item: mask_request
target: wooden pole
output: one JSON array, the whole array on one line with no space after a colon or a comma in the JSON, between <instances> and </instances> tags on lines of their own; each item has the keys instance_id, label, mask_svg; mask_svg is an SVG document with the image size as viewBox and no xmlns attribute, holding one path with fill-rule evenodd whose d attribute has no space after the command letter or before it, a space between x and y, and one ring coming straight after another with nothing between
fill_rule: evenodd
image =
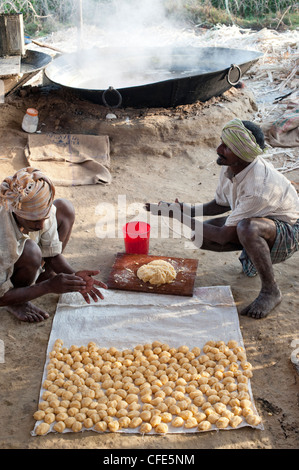
<instances>
[{"instance_id":1,"label":"wooden pole","mask_svg":"<svg viewBox=\"0 0 299 470\"><path fill-rule=\"evenodd\" d=\"M79 41L79 50L82 46L83 42L83 9L82 0L78 0L78 23L79 35L78 39Z\"/></svg>"},{"instance_id":2,"label":"wooden pole","mask_svg":"<svg viewBox=\"0 0 299 470\"><path fill-rule=\"evenodd\" d=\"M41 47L47 48L53 50L62 54L66 52L49 44L40 42L35 40L30 41L34 44L35 44Z\"/></svg>"}]
</instances>

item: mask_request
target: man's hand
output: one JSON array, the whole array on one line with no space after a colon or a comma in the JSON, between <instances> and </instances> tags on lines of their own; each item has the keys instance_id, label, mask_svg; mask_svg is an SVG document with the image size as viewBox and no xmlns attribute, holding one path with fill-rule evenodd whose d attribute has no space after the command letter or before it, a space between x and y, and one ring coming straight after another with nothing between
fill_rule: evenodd
<instances>
[{"instance_id":1,"label":"man's hand","mask_svg":"<svg viewBox=\"0 0 299 470\"><path fill-rule=\"evenodd\" d=\"M49 285L49 292L59 294L70 292L76 292L86 288L86 283L84 279L74 274L60 273L49 279L45 282Z\"/></svg>"},{"instance_id":2,"label":"man's hand","mask_svg":"<svg viewBox=\"0 0 299 470\"><path fill-rule=\"evenodd\" d=\"M159 210L159 204L161 203L155 204L157 203L145 203L145 207L144 205L145 210L149 211L150 212L154 215L161 215L161 214Z\"/></svg>"},{"instance_id":3,"label":"man's hand","mask_svg":"<svg viewBox=\"0 0 299 470\"><path fill-rule=\"evenodd\" d=\"M80 292L87 303L90 303L89 295L96 303L98 300L98 298L103 299L105 299L104 298L103 294L94 286L98 286L108 290L108 286L104 283L93 278L92 276L99 274L99 271L93 271L83 270L75 273L75 275L83 280L85 284L85 288L82 289L78 292Z\"/></svg>"},{"instance_id":4,"label":"man's hand","mask_svg":"<svg viewBox=\"0 0 299 470\"><path fill-rule=\"evenodd\" d=\"M145 203L145 208L146 210L151 212L153 215L169 217L170 218L179 218L180 220L180 215L183 209L183 203L180 203L176 198L175 202L169 203L170 202L160 201L158 204L154 203Z\"/></svg>"}]
</instances>

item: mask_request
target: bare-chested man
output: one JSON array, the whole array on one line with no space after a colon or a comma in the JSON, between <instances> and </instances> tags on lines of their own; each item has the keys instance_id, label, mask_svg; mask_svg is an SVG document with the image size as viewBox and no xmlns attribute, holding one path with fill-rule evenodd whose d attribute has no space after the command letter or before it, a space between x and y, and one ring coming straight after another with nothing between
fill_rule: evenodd
<instances>
[{"instance_id":1,"label":"bare-chested man","mask_svg":"<svg viewBox=\"0 0 299 470\"><path fill-rule=\"evenodd\" d=\"M4 307L20 320L30 322L39 322L49 317L48 313L34 305L31 301L45 294L52 293L60 294L68 292L80 292L88 304L92 298L95 301L104 297L97 287L108 288L105 284L93 278L100 271L84 270L75 272L66 260L62 253L69 239L75 217L73 206L70 202L64 199L54 200L55 189L51 181L40 171L29 167L21 169L12 176L5 178L0 187L0 306Z\"/></svg>"},{"instance_id":2,"label":"bare-chested man","mask_svg":"<svg viewBox=\"0 0 299 470\"><path fill-rule=\"evenodd\" d=\"M240 313L255 318L263 318L280 303L282 296L274 276L273 264L284 261L299 249L299 203L294 185L262 157L264 145L264 137L260 127L251 122L234 119L225 125L222 131L221 142L217 149L217 162L222 168L214 200L207 203L188 206L176 200L180 207L181 211L173 211L173 215L194 230L193 241L201 240L202 244L197 246L202 249L220 252L242 250L240 258L244 273L249 276L259 274L261 281L261 289L257 298ZM155 214L160 215L167 215L167 207L169 203L149 204L145 207ZM230 215L213 218L202 223L195 215L212 216L220 215L230 211Z\"/></svg>"}]
</instances>

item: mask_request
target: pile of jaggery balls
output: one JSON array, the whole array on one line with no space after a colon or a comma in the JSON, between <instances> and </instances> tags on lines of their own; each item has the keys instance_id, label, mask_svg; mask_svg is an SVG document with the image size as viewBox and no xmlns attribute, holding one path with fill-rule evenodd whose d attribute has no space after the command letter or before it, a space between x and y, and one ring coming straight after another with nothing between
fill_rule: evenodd
<instances>
[{"instance_id":1,"label":"pile of jaggery balls","mask_svg":"<svg viewBox=\"0 0 299 470\"><path fill-rule=\"evenodd\" d=\"M252 375L252 366L247 360L244 348L235 341L208 341L201 350L197 347L190 349L185 345L173 347L159 341L146 344L140 344L130 349L119 350L114 347L107 348L98 346L95 342L89 342L87 346L77 346L63 347L63 340L57 339L49 356L47 367L47 376L42 385L42 398L34 415L36 421L35 434L42 435L54 430L59 433L66 431L77 432L85 430L116 432L122 430L133 430L140 433L152 433L165 434L169 432L190 430L197 431L206 431L214 429L237 428L241 423L258 426L261 420L254 410L249 393L248 382Z\"/></svg>"}]
</instances>

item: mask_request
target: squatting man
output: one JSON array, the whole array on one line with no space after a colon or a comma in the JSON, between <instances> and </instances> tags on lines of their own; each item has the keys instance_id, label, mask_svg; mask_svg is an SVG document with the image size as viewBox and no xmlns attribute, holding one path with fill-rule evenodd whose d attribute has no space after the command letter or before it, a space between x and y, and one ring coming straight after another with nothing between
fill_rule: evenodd
<instances>
[{"instance_id":1,"label":"squatting man","mask_svg":"<svg viewBox=\"0 0 299 470\"><path fill-rule=\"evenodd\" d=\"M98 287L107 288L105 284L93 278L100 272L95 270L83 270L75 272L62 254L69 240L75 218L74 208L70 201L63 199L55 199L55 189L50 179L39 170L28 167L18 171L12 176L6 177L0 186L0 306L5 306L18 320L30 322L39 322L49 317L48 313L30 302L45 294L52 293L60 294L68 292L80 292L87 303L90 303L90 298L96 301L104 298Z\"/></svg>"},{"instance_id":2,"label":"squatting man","mask_svg":"<svg viewBox=\"0 0 299 470\"><path fill-rule=\"evenodd\" d=\"M179 205L179 210L170 211L171 203L146 204L146 209L157 215L171 216L185 224L193 231L192 241L199 248L218 252L231 251L241 251L240 260L244 273L250 277L259 274L261 282L261 291L253 302L241 311L241 315L246 315L256 318L263 318L281 302L282 296L274 275L273 264L285 261L299 249L299 202L297 193L291 182L262 157L265 146L263 133L260 127L251 122L234 119L227 123L222 130L221 142L217 149L217 164L221 166L220 176L214 199L207 203L190 206L175 200L176 205ZM196 219L197 215L210 216L220 216L203 221ZM230 211L228 216L221 215Z\"/></svg>"}]
</instances>

